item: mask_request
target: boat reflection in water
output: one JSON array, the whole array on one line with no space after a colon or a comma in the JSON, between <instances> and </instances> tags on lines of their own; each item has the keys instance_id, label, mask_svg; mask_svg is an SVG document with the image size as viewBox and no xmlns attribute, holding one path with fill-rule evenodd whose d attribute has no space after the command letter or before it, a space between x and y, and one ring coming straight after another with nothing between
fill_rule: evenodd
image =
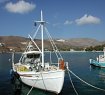
<instances>
[{"instance_id":1,"label":"boat reflection in water","mask_svg":"<svg viewBox=\"0 0 105 95\"><path fill-rule=\"evenodd\" d=\"M104 83L105 81L105 68L96 67L92 65L91 64L91 69L92 73L94 73L96 78L97 75L97 79L102 81L101 82L103 81Z\"/></svg>"}]
</instances>

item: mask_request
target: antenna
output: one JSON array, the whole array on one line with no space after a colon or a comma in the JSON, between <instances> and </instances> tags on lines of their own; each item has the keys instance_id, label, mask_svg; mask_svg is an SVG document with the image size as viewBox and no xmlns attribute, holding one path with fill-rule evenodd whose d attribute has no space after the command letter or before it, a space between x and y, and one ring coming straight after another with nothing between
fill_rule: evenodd
<instances>
[{"instance_id":1,"label":"antenna","mask_svg":"<svg viewBox=\"0 0 105 95\"><path fill-rule=\"evenodd\" d=\"M41 21L43 21L43 13L41 9Z\"/></svg>"}]
</instances>

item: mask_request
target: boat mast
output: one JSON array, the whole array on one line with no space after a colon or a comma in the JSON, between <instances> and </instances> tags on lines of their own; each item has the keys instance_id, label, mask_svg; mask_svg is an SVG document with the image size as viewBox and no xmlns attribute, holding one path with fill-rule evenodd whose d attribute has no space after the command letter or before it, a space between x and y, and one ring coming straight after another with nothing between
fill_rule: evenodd
<instances>
[{"instance_id":1,"label":"boat mast","mask_svg":"<svg viewBox=\"0 0 105 95\"><path fill-rule=\"evenodd\" d=\"M41 9L41 31L42 43L42 67L44 67L44 40L43 36L44 24L42 11Z\"/></svg>"},{"instance_id":2,"label":"boat mast","mask_svg":"<svg viewBox=\"0 0 105 95\"><path fill-rule=\"evenodd\" d=\"M44 67L44 38L43 34L44 30L44 24L46 23L43 19L43 14L41 9L41 20L39 21L35 21L35 25L36 23L40 23L41 31L41 38L42 42L41 40L42 49L41 51L42 57L42 67Z\"/></svg>"}]
</instances>

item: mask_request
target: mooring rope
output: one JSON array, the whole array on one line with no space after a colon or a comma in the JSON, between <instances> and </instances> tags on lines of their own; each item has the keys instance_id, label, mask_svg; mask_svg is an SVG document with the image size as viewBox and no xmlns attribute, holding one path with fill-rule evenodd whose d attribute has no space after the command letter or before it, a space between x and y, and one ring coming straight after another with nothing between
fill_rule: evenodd
<instances>
[{"instance_id":1,"label":"mooring rope","mask_svg":"<svg viewBox=\"0 0 105 95\"><path fill-rule=\"evenodd\" d=\"M41 75L43 82L43 84L45 88L45 92L47 89L47 88L45 84L44 79L41 71Z\"/></svg>"},{"instance_id":2,"label":"mooring rope","mask_svg":"<svg viewBox=\"0 0 105 95\"><path fill-rule=\"evenodd\" d=\"M26 95L29 95L37 82L37 81L39 77L40 76L38 76L34 84L31 88Z\"/></svg>"},{"instance_id":3,"label":"mooring rope","mask_svg":"<svg viewBox=\"0 0 105 95\"><path fill-rule=\"evenodd\" d=\"M69 72L69 71L68 69L68 73L71 84L76 94L77 95L79 95L76 89L75 88L75 87L71 78L71 76Z\"/></svg>"},{"instance_id":4,"label":"mooring rope","mask_svg":"<svg viewBox=\"0 0 105 95\"><path fill-rule=\"evenodd\" d=\"M32 90L34 86L33 85L29 91L28 91L27 95L29 95Z\"/></svg>"},{"instance_id":5,"label":"mooring rope","mask_svg":"<svg viewBox=\"0 0 105 95\"><path fill-rule=\"evenodd\" d=\"M27 95L29 95L34 87L37 82L37 81L39 77L40 76L38 76L34 84L34 86L33 85L29 91L28 91ZM44 80L42 75L42 71L40 74L42 78L45 89L46 91L47 89L45 85Z\"/></svg>"},{"instance_id":6,"label":"mooring rope","mask_svg":"<svg viewBox=\"0 0 105 95\"><path fill-rule=\"evenodd\" d=\"M98 90L105 91L105 89L100 88L93 85L85 81L78 76L70 70L68 68L67 70L78 79L89 86Z\"/></svg>"}]
</instances>

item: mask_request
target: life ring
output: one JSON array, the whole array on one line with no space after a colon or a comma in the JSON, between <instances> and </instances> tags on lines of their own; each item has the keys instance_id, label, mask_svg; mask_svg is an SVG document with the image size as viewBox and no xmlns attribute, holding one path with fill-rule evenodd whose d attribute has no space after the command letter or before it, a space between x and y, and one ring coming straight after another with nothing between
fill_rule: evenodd
<instances>
[{"instance_id":1,"label":"life ring","mask_svg":"<svg viewBox=\"0 0 105 95\"><path fill-rule=\"evenodd\" d=\"M64 70L65 68L64 61L65 60L61 59L59 61L59 69L60 69Z\"/></svg>"}]
</instances>

